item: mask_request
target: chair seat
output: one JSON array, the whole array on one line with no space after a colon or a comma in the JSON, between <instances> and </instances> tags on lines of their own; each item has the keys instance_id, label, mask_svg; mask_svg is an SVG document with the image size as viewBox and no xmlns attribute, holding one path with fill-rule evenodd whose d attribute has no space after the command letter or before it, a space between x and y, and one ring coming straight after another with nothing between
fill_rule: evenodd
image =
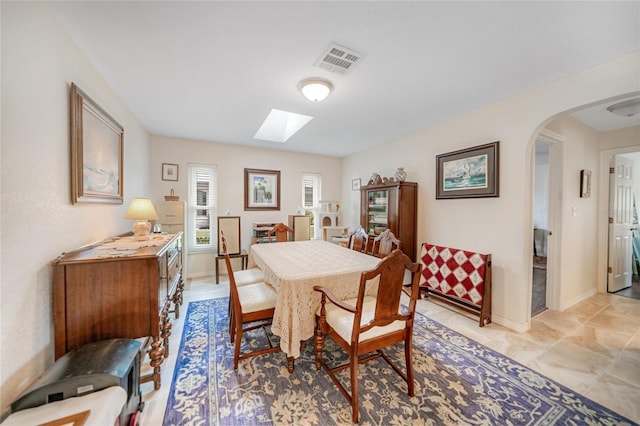
<instances>
[{"instance_id":1,"label":"chair seat","mask_svg":"<svg viewBox=\"0 0 640 426\"><path fill-rule=\"evenodd\" d=\"M326 304L326 320L333 330L347 342L350 342L353 328L354 314L344 310L333 304ZM360 342L399 330L405 329L405 321L397 320L383 327L375 327L361 334L359 341ZM371 296L365 296L363 300L363 310L361 318L361 325L365 325L373 319L376 302L376 298ZM346 304L355 307L357 302L357 298L342 301ZM317 313L320 314L320 308Z\"/></svg>"},{"instance_id":2,"label":"chair seat","mask_svg":"<svg viewBox=\"0 0 640 426\"><path fill-rule=\"evenodd\" d=\"M247 285L264 281L264 275L263 271L258 268L251 268L249 269L243 270L235 272L234 273L236 284L238 287Z\"/></svg>"},{"instance_id":3,"label":"chair seat","mask_svg":"<svg viewBox=\"0 0 640 426\"><path fill-rule=\"evenodd\" d=\"M248 284L238 288L238 296L244 314L275 308L276 300L276 293L274 289L263 282Z\"/></svg>"}]
</instances>

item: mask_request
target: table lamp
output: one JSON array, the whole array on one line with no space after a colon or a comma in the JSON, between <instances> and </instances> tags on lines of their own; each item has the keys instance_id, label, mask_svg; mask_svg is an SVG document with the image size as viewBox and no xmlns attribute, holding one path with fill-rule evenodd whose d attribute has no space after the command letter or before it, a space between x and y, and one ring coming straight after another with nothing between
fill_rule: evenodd
<instances>
[{"instance_id":1,"label":"table lamp","mask_svg":"<svg viewBox=\"0 0 640 426\"><path fill-rule=\"evenodd\" d=\"M151 227L149 220L159 219L152 202L150 198L135 197L132 201L125 215L125 219L131 219L135 220L133 227L134 239L140 241L149 239L148 233L149 234Z\"/></svg>"}]
</instances>

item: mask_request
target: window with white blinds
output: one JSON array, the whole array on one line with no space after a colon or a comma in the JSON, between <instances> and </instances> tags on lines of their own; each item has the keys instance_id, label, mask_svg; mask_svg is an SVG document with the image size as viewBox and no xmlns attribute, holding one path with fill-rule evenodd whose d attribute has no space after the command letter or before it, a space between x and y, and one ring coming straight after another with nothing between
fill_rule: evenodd
<instances>
[{"instance_id":1,"label":"window with white blinds","mask_svg":"<svg viewBox=\"0 0 640 426\"><path fill-rule=\"evenodd\" d=\"M321 180L321 176L317 174L303 174L303 207L306 209L311 209L319 207L320 196Z\"/></svg>"},{"instance_id":2,"label":"window with white blinds","mask_svg":"<svg viewBox=\"0 0 640 426\"><path fill-rule=\"evenodd\" d=\"M217 235L215 218L217 217L216 206L217 208L217 169L216 165L189 164L189 194L187 212L187 223L188 227L187 238L187 243L189 250L209 250L214 248L216 241L215 235Z\"/></svg>"},{"instance_id":3,"label":"window with white blinds","mask_svg":"<svg viewBox=\"0 0 640 426\"><path fill-rule=\"evenodd\" d=\"M320 234L318 229L318 225L315 220L320 207L321 191L321 174L304 173L302 177L302 185L303 189L302 200L302 205L306 214L310 216L310 231L311 239L317 238Z\"/></svg>"}]
</instances>

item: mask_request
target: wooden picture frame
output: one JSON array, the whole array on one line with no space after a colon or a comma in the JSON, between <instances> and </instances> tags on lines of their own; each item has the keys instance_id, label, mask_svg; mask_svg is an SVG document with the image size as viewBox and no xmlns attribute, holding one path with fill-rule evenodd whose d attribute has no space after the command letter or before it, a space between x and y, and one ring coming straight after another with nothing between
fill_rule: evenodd
<instances>
[{"instance_id":1,"label":"wooden picture frame","mask_svg":"<svg viewBox=\"0 0 640 426\"><path fill-rule=\"evenodd\" d=\"M352 191L359 191L361 186L361 179L357 178L358 179L352 179Z\"/></svg>"},{"instance_id":2,"label":"wooden picture frame","mask_svg":"<svg viewBox=\"0 0 640 426\"><path fill-rule=\"evenodd\" d=\"M221 230L224 234L227 244L227 250L229 255L241 254L241 235L240 216L218 216L218 255L222 255L222 239Z\"/></svg>"},{"instance_id":3,"label":"wooden picture frame","mask_svg":"<svg viewBox=\"0 0 640 426\"><path fill-rule=\"evenodd\" d=\"M592 173L590 170L586 170L582 169L580 173L580 198L589 198L591 191L591 177Z\"/></svg>"},{"instance_id":4,"label":"wooden picture frame","mask_svg":"<svg viewBox=\"0 0 640 426\"><path fill-rule=\"evenodd\" d=\"M244 182L245 202L244 211L255 210L280 210L280 171L271 170L253 169L244 168Z\"/></svg>"},{"instance_id":5,"label":"wooden picture frame","mask_svg":"<svg viewBox=\"0 0 640 426\"><path fill-rule=\"evenodd\" d=\"M178 171L179 169L177 164L163 163L162 164L162 180L165 181L178 181Z\"/></svg>"},{"instance_id":6,"label":"wooden picture frame","mask_svg":"<svg viewBox=\"0 0 640 426\"><path fill-rule=\"evenodd\" d=\"M437 173L436 184L436 199L478 198L489 197L499 197L499 141L477 146L436 156L436 169Z\"/></svg>"},{"instance_id":7,"label":"wooden picture frame","mask_svg":"<svg viewBox=\"0 0 640 426\"><path fill-rule=\"evenodd\" d=\"M72 204L81 203L104 203L123 204L123 150L124 128L72 82L70 92L71 188Z\"/></svg>"}]
</instances>

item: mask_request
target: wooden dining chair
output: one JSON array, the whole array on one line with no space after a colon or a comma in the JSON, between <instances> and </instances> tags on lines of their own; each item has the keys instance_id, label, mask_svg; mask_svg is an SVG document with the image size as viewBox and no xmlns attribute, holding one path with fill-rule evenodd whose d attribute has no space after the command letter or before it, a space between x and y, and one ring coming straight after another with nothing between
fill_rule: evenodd
<instances>
[{"instance_id":1,"label":"wooden dining chair","mask_svg":"<svg viewBox=\"0 0 640 426\"><path fill-rule=\"evenodd\" d=\"M367 241L366 239L365 245L362 251L364 253L369 255L373 255L374 243L374 238L370 236L367 236Z\"/></svg>"},{"instance_id":2,"label":"wooden dining chair","mask_svg":"<svg viewBox=\"0 0 640 426\"><path fill-rule=\"evenodd\" d=\"M280 223L275 226L269 230L268 235L268 242L286 242L290 240L289 236L293 233L293 229L283 223Z\"/></svg>"},{"instance_id":3,"label":"wooden dining chair","mask_svg":"<svg viewBox=\"0 0 640 426\"><path fill-rule=\"evenodd\" d=\"M352 422L357 423L359 418L358 395L358 365L376 358L382 357L407 383L409 396L414 396L414 379L411 354L413 323L418 295L421 265L414 262L399 250L394 250L391 254L382 259L375 268L361 274L358 298L340 301L326 288L317 285L313 289L322 293L320 308L316 317L316 332L315 341L317 369L324 368L334 383L352 407ZM324 340L328 333L349 355L349 362L331 368L325 363L322 356ZM400 342L404 342L406 374L381 349ZM351 394L347 392L346 387L340 382L334 372L350 368ZM375 296L366 295L367 287L375 283L374 278L379 278L378 292ZM413 277L411 285L408 289L403 284L405 270L410 271ZM403 312L400 304L402 292L409 296L408 308Z\"/></svg>"},{"instance_id":4,"label":"wooden dining chair","mask_svg":"<svg viewBox=\"0 0 640 426\"><path fill-rule=\"evenodd\" d=\"M370 254L377 257L383 258L392 252L393 250L400 249L401 242L395 236L388 227L387 229L373 239L373 246Z\"/></svg>"},{"instance_id":5,"label":"wooden dining chair","mask_svg":"<svg viewBox=\"0 0 640 426\"><path fill-rule=\"evenodd\" d=\"M347 246L350 249L361 252L365 251L366 244L368 239L368 235L362 226L360 226L353 231L353 232L349 234L349 238Z\"/></svg>"},{"instance_id":6,"label":"wooden dining chair","mask_svg":"<svg viewBox=\"0 0 640 426\"><path fill-rule=\"evenodd\" d=\"M264 274L262 270L257 267L255 267L233 272L236 284L239 287L244 285L251 284L264 281ZM221 253L227 253L226 244L226 239L224 231L220 230L220 237L222 244L221 250L218 251ZM231 272L226 271L230 276Z\"/></svg>"},{"instance_id":7,"label":"wooden dining chair","mask_svg":"<svg viewBox=\"0 0 640 426\"><path fill-rule=\"evenodd\" d=\"M236 287L240 287L251 284L264 282L264 274L262 270L256 267L245 269L238 271L234 271L227 269L227 272L230 282L233 277ZM231 333L234 325L234 316L233 299L230 295L228 307L229 329ZM228 255L227 241L225 236L224 231L220 230L220 236L221 246L219 252L223 257ZM225 258L225 267L230 268L227 263ZM216 278L218 275L218 271L216 271ZM218 264L216 260L216 268Z\"/></svg>"},{"instance_id":8,"label":"wooden dining chair","mask_svg":"<svg viewBox=\"0 0 640 426\"><path fill-rule=\"evenodd\" d=\"M230 342L234 344L234 369L237 369L239 360L268 353L279 351L279 347L273 345L265 329L266 338L270 346L250 352L241 353L242 334L245 332L270 325L275 310L276 294L274 289L263 282L249 284L239 287L236 283L229 255L226 249L226 241L223 235L222 240L226 265L229 273L230 289L230 325L229 330Z\"/></svg>"}]
</instances>

